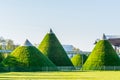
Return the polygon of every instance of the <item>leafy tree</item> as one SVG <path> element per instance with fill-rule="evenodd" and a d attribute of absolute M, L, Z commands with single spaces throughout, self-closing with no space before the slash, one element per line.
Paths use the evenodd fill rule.
<path fill-rule="evenodd" d="M 15 48 L 15 46 L 13 40 L 9 39 L 5 41 L 7 41 L 6 49 L 9 50 L 14 50 Z"/>

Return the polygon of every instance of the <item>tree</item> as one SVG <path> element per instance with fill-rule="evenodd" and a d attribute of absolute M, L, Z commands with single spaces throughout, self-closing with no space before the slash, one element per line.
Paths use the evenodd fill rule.
<path fill-rule="evenodd" d="M 6 49 L 9 50 L 14 50 L 15 48 L 15 46 L 13 40 L 9 39 L 5 41 L 7 42 L 6 46 Z"/>

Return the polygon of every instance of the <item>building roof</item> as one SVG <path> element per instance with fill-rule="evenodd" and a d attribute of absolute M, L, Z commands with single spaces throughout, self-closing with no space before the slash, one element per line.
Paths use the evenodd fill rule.
<path fill-rule="evenodd" d="M 73 45 L 62 45 L 64 49 L 64 50 L 68 52 L 69 51 L 73 51 L 74 49 Z"/>
<path fill-rule="evenodd" d="M 116 46 L 120 46 L 120 35 L 106 35 L 106 37 L 112 45 Z"/>
<path fill-rule="evenodd" d="M 102 39 L 103 40 L 108 40 L 112 45 L 116 46 L 120 46 L 120 35 L 107 35 L 103 34 Z M 97 39 L 94 44 L 95 44 L 101 39 Z"/>
<path fill-rule="evenodd" d="M 33 46 L 29 40 L 27 38 L 26 41 L 20 46 Z"/>

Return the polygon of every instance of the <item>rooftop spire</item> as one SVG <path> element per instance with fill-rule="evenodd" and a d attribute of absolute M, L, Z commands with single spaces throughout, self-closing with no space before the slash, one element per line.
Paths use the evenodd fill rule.
<path fill-rule="evenodd" d="M 33 46 L 29 40 L 27 38 L 26 41 L 20 46 Z"/>
<path fill-rule="evenodd" d="M 51 28 L 50 29 L 50 34 L 54 33 L 53 32 Z"/>
<path fill-rule="evenodd" d="M 107 39 L 104 33 L 103 32 L 102 40 L 107 40 Z"/>

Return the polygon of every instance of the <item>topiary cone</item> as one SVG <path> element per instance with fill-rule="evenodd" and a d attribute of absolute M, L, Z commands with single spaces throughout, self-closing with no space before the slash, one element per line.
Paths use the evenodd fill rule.
<path fill-rule="evenodd" d="M 113 48 L 111 44 L 110 44 L 108 40 L 104 39 L 106 40 L 101 40 L 97 43 L 95 47 L 91 53 L 83 66 L 84 67 L 81 69 L 85 70 L 102 70 L 105 68 L 103 67 L 116 66 L 120 66 L 120 60 L 116 52 Z"/>
<path fill-rule="evenodd" d="M 7 58 L 3 60 L 2 64 L 6 67 L 10 68 L 10 71 L 46 71 L 57 70 L 57 67 L 45 56 L 35 47 L 27 40 L 26 40 L 24 44 L 16 48 Z"/>
<path fill-rule="evenodd" d="M 81 67 L 87 58 L 87 56 L 83 54 L 78 53 L 72 57 L 71 60 L 74 66 L 77 67 Z"/>
<path fill-rule="evenodd" d="M 57 66 L 73 66 L 73 65 L 68 56 L 67 55 L 67 54 L 62 46 L 56 36 L 50 28 L 50 33 L 47 33 L 46 35 L 38 47 L 39 50 L 46 56 Z"/>

